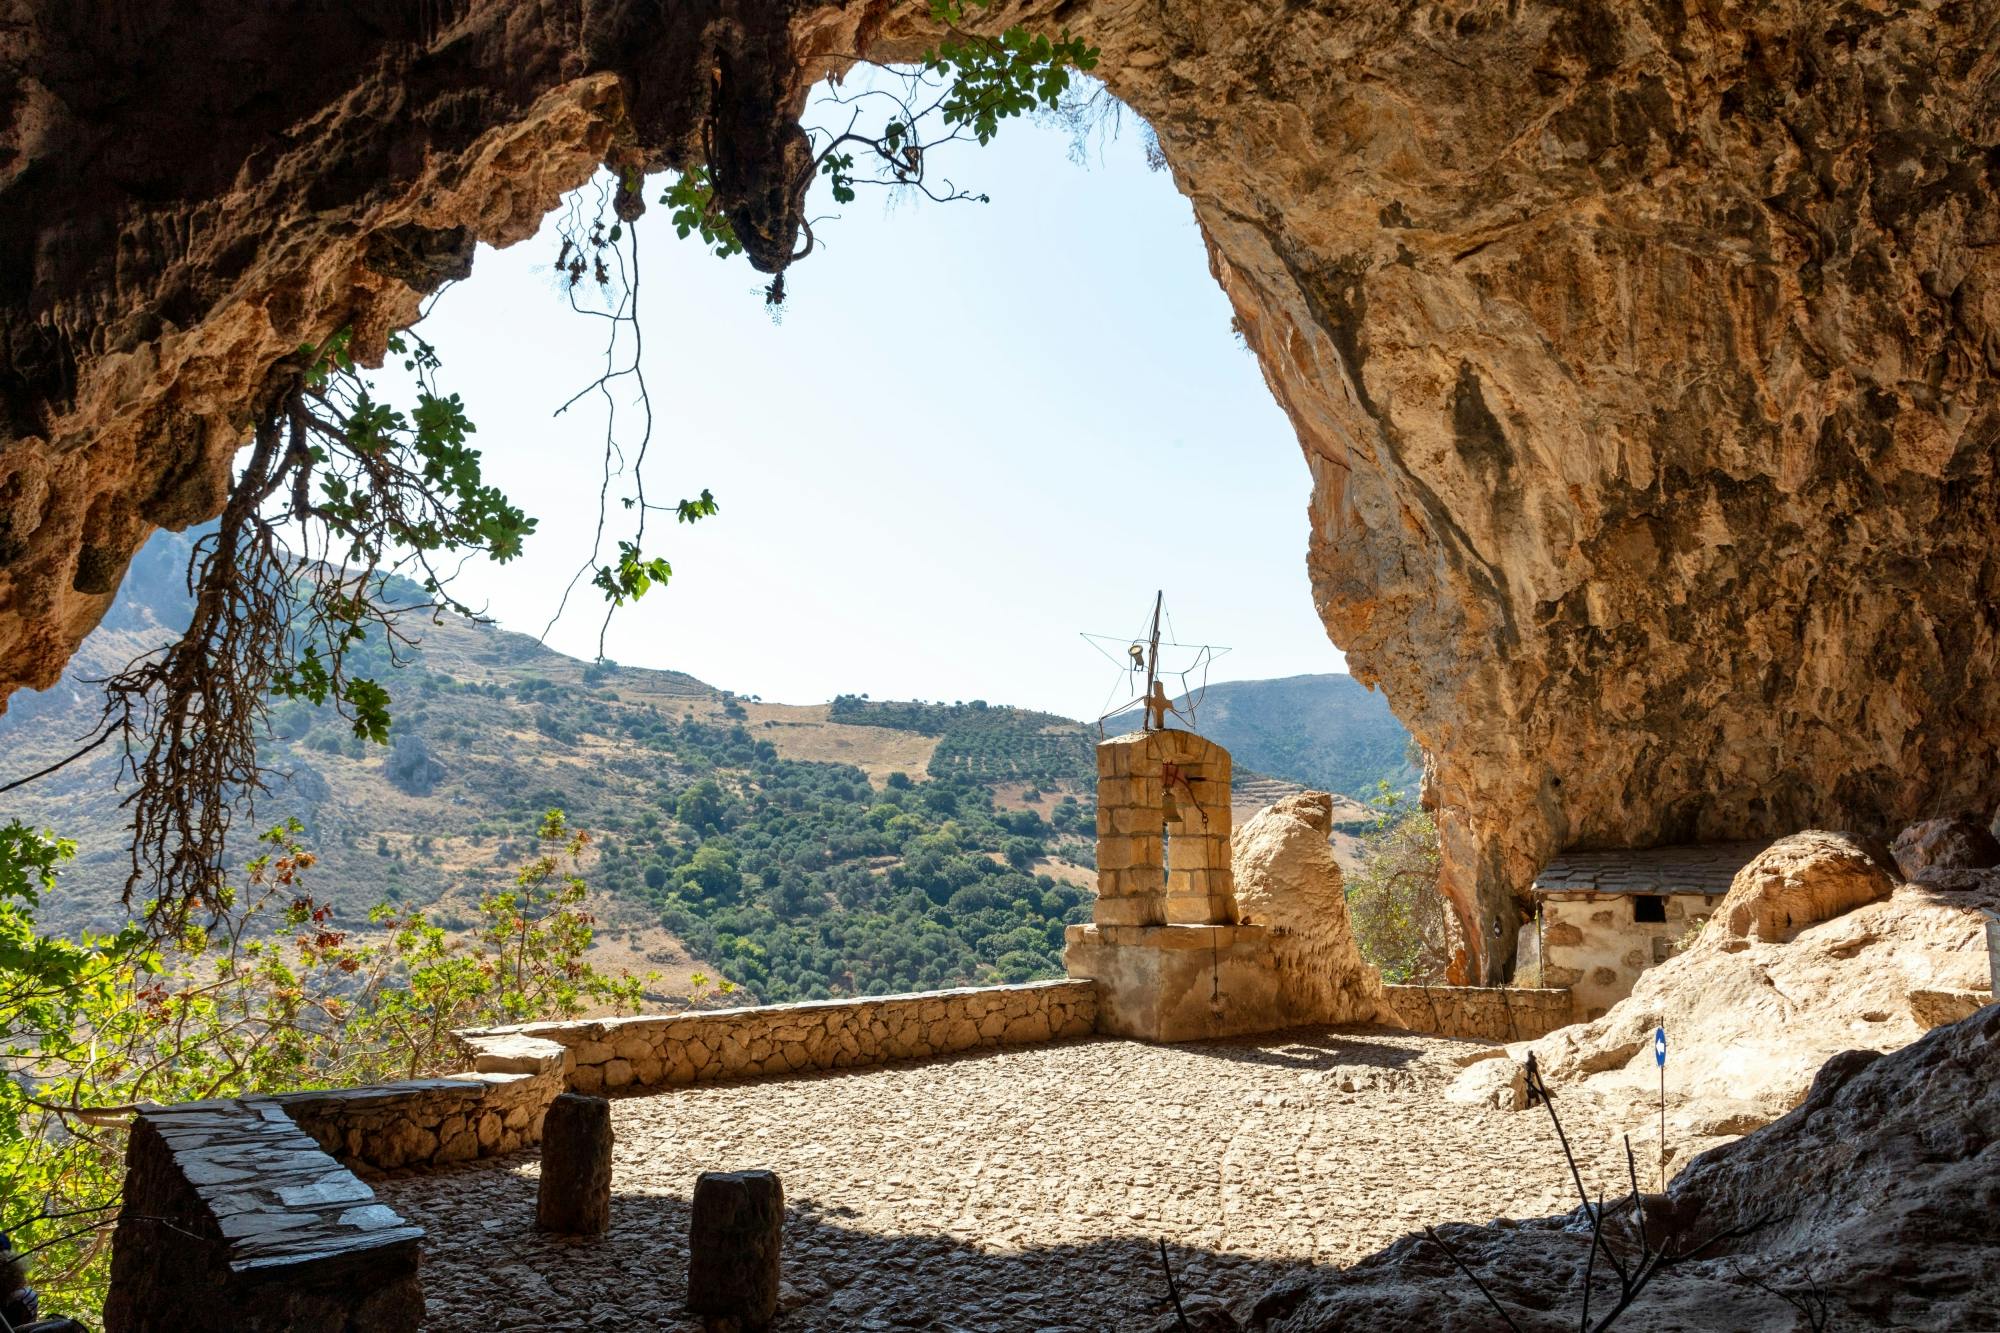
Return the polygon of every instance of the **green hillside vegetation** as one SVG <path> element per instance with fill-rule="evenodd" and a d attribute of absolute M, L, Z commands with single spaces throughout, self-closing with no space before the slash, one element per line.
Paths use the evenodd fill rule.
<path fill-rule="evenodd" d="M 362 644 L 355 668 L 388 682 L 396 721 L 390 746 L 365 743 L 331 709 L 293 700 L 274 706 L 265 754 L 274 786 L 233 831 L 248 856 L 257 831 L 292 815 L 321 862 L 316 878 L 341 924 L 361 931 L 376 901 L 426 908 L 447 929 L 471 929 L 481 890 L 514 874 L 534 850 L 528 831 L 552 808 L 594 835 L 586 872 L 608 919 L 603 935 L 632 938 L 635 969 L 660 964 L 678 943 L 697 970 L 738 983 L 744 999 L 779 1001 L 1059 976 L 1063 925 L 1087 919 L 1095 815 L 1086 785 L 1058 781 L 1063 766 L 1074 776 L 1081 730 L 1052 716 L 995 707 L 942 729 L 956 747 L 942 764 L 903 775 L 787 756 L 829 735 L 892 738 L 878 727 L 830 725 L 830 710 L 752 704 L 682 674 L 577 662 L 492 626 L 445 622 L 394 669 L 382 644 Z M 84 682 L 164 637 L 163 617 L 186 615 L 175 574 L 188 538 L 167 536 L 143 551 L 120 602 L 61 686 L 40 695 L 19 695 L 0 727 L 12 771 L 29 771 L 61 755 L 96 713 L 97 694 Z M 108 930 L 126 918 L 117 898 L 127 871 L 113 755 L 106 751 L 20 791 L 9 813 L 79 840 L 82 850 L 54 902 L 56 921 Z M 1009 808 L 995 793 L 998 777 L 1040 779 L 1040 808 Z M 1059 723 L 1075 734 L 1051 739 L 1042 729 Z M 1062 764 L 1036 758 L 1068 745 Z"/>
<path fill-rule="evenodd" d="M 1033 782 L 1036 784 L 1095 782 L 1094 742 L 1080 723 L 1056 715 L 975 701 L 949 705 L 914 702 L 873 702 L 850 694 L 833 699 L 829 717 L 847 723 L 912 731 L 940 738 L 928 767 L 931 777 Z"/>

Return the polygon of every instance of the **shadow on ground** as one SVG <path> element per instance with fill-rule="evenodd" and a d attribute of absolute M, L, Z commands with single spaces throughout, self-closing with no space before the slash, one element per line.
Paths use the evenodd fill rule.
<path fill-rule="evenodd" d="M 1201 1057 L 1294 1070 L 1323 1072 L 1339 1069 L 1400 1069 L 1412 1064 L 1440 1043 L 1463 1047 L 1462 1041 L 1386 1027 L 1357 1026 L 1331 1029 L 1318 1027 L 1185 1044 L 1180 1049 Z"/>
<path fill-rule="evenodd" d="M 784 1308 L 775 1333 L 866 1333 L 873 1330 L 935 1330 L 939 1333 L 1096 1333 L 1173 1327 L 1172 1307 L 1156 1241 L 1113 1236 L 1094 1243 L 998 1251 L 946 1236 L 866 1232 L 847 1226 L 852 1210 L 790 1199 L 785 1224 Z M 425 1243 L 426 1328 L 441 1330 L 538 1329 L 653 1329 L 690 1333 L 701 1325 L 684 1311 L 690 1202 L 686 1197 L 613 1193 L 613 1229 L 601 1238 L 557 1238 L 533 1230 L 536 1178 L 519 1173 L 519 1157 L 484 1161 L 431 1173 L 424 1182 L 454 1196 L 453 1215 L 464 1218 L 466 1194 L 478 1196 L 478 1230 L 444 1228 L 410 1195 L 387 1184 L 392 1203 L 431 1231 Z M 1261 1295 L 1281 1278 L 1313 1274 L 1312 1265 L 1259 1260 L 1168 1244 L 1168 1257 L 1189 1309 Z"/>

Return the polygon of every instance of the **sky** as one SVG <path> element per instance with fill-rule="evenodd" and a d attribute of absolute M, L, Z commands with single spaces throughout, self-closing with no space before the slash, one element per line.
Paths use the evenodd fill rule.
<path fill-rule="evenodd" d="M 604 653 L 622 664 L 687 671 L 717 686 L 788 703 L 819 703 L 840 692 L 949 701 L 978 698 L 1092 719 L 1114 703 L 1120 675 L 1079 633 L 1132 634 L 1162 589 L 1179 640 L 1229 646 L 1210 678 L 1248 679 L 1345 669 L 1314 613 L 1305 569 L 1309 471 L 1211 275 L 1192 211 L 1166 171 L 1148 170 L 1142 133 L 1128 111 L 1122 134 L 1094 139 L 1077 163 L 1072 134 L 1059 125 L 1010 121 L 988 147 L 958 146 L 933 166 L 991 203 L 892 202 L 870 190 L 816 225 L 820 248 L 787 273 L 788 302 L 775 320 L 763 300 L 764 275 L 677 237 L 657 201 L 637 224 L 644 370 L 656 416 L 646 471 L 649 496 L 669 501 L 711 490 L 721 512 L 694 526 L 654 520 L 646 547 L 672 561 L 674 579 L 613 618 Z M 603 363 L 603 322 L 570 311 L 552 269 L 559 244 L 551 221 L 537 237 L 500 252 L 481 246 L 472 276 L 444 292 L 419 330 L 442 355 L 441 386 L 464 397 L 491 479 L 540 521 L 522 560 L 467 569 L 457 590 L 508 628 L 539 635 L 589 548 L 596 521 L 605 414 L 597 398 L 552 415 Z M 595 657 L 602 596 L 581 586 L 547 642 L 573 656 Z"/>

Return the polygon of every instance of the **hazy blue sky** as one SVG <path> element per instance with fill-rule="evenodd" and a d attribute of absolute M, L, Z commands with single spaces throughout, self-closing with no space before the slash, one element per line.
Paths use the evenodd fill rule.
<path fill-rule="evenodd" d="M 1166 172 L 1150 172 L 1134 126 L 1074 164 L 1066 131 L 1013 121 L 990 147 L 959 151 L 949 171 L 992 203 L 885 205 L 870 191 L 818 229 L 823 248 L 793 268 L 780 323 L 764 307 L 761 274 L 675 237 L 659 204 L 639 222 L 646 370 L 657 415 L 648 490 L 667 501 L 712 488 L 722 513 L 694 528 L 654 527 L 676 578 L 614 621 L 606 652 L 620 663 L 687 670 L 717 685 L 786 702 L 819 702 L 840 691 L 949 700 L 978 697 L 1094 717 L 1116 676 L 1077 633 L 1129 633 L 1162 586 L 1181 636 L 1232 646 L 1215 678 L 1247 678 L 1344 669 L 1313 613 L 1304 564 L 1309 477 L 1291 430 L 1231 326 L 1190 211 Z M 604 420 L 594 402 L 552 421 L 551 409 L 591 377 L 602 352 L 600 324 L 568 311 L 550 271 L 558 243 L 548 229 L 503 253 L 481 248 L 472 278 L 444 293 L 422 330 L 446 358 L 442 382 L 465 397 L 493 478 L 542 521 L 523 561 L 468 572 L 463 585 L 509 628 L 539 633 L 590 542 Z M 600 602 L 584 588 L 549 642 L 579 657 L 594 654 Z"/>

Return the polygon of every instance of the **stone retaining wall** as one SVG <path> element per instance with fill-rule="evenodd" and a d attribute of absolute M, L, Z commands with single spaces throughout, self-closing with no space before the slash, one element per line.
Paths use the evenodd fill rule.
<path fill-rule="evenodd" d="M 1408 985 L 1388 985 L 1383 988 L 1396 1012 L 1410 1030 L 1463 1038 L 1497 1041 L 1532 1040 L 1574 1022 L 1572 994 L 1566 989 L 1494 988 Z"/>
<path fill-rule="evenodd" d="M 462 1037 L 474 1065 L 470 1073 L 342 1090 L 315 1090 L 246 1099 L 250 1103 L 269 1103 L 281 1109 L 325 1151 L 347 1165 L 381 1171 L 443 1164 L 511 1153 L 538 1143 L 548 1104 L 566 1088 L 569 1053 L 558 1043 L 515 1037 L 500 1039 Z"/>
<path fill-rule="evenodd" d="M 572 1091 L 589 1093 L 851 1067 L 1091 1035 L 1097 1024 L 1097 990 L 1091 981 L 1067 980 L 656 1016 L 534 1024 L 462 1033 L 468 1041 L 487 1043 L 524 1038 L 561 1044 L 573 1061 L 567 1080 Z"/>

